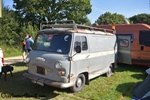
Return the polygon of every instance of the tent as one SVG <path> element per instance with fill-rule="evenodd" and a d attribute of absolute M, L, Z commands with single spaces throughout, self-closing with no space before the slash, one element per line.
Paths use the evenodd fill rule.
<path fill-rule="evenodd" d="M 138 82 L 134 88 L 133 90 L 134 96 L 135 97 L 131 100 L 150 100 L 150 68 L 145 71 L 149 74 L 148 75 L 144 81 L 142 82 Z"/>

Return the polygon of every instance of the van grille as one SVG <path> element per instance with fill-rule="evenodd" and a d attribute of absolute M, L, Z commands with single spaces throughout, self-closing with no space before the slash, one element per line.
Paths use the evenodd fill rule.
<path fill-rule="evenodd" d="M 37 66 L 37 73 L 40 74 L 45 75 L 45 69 L 42 67 Z"/>

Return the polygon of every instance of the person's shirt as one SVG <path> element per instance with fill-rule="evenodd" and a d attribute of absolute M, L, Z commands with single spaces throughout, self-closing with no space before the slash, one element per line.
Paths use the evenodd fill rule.
<path fill-rule="evenodd" d="M 35 42 L 31 39 L 33 38 L 28 38 L 26 41 L 26 48 L 32 50 L 31 45 L 32 44 Z"/>

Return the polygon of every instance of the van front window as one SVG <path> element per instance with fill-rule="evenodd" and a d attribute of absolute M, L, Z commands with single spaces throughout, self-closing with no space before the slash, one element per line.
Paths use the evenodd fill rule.
<path fill-rule="evenodd" d="M 60 53 L 65 54 L 69 53 L 71 41 L 71 35 L 69 34 L 41 34 L 37 35 L 37 36 L 35 40 L 33 48 L 34 50 L 38 50 L 47 51 Z"/>

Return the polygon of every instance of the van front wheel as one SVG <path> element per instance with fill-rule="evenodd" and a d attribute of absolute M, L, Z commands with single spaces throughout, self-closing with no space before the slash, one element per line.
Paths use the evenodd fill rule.
<path fill-rule="evenodd" d="M 76 92 L 80 91 L 80 89 L 81 91 L 85 84 L 85 75 L 84 74 L 80 74 L 79 76 L 78 74 L 78 77 L 74 86 L 70 88 L 72 90 L 70 91 Z"/>

